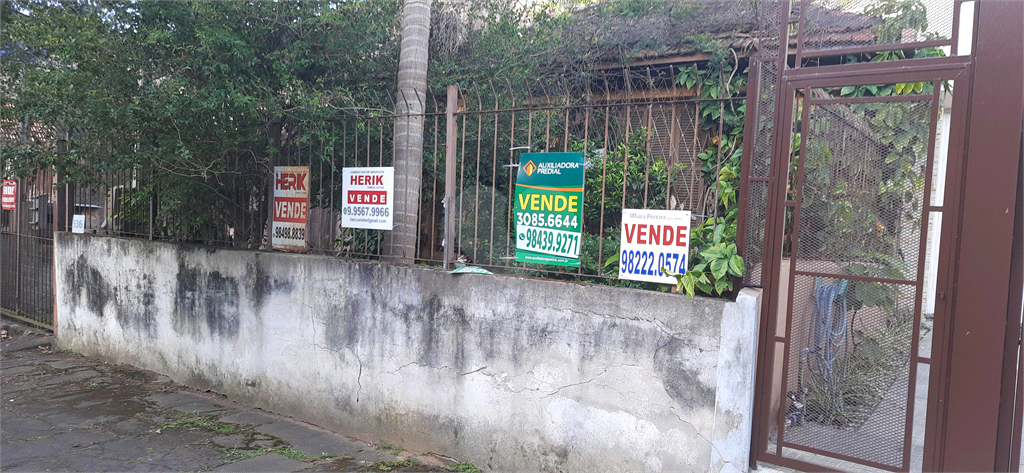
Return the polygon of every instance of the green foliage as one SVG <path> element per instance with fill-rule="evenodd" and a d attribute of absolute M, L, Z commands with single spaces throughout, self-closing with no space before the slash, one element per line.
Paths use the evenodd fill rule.
<path fill-rule="evenodd" d="M 407 459 L 405 460 L 386 461 L 375 464 L 372 470 L 386 472 L 394 470 L 400 468 L 407 468 L 416 465 L 415 459 Z"/>
<path fill-rule="evenodd" d="M 449 468 L 450 471 L 460 473 L 479 473 L 483 471 L 472 463 L 466 462 L 461 462 L 451 465 Z"/>
<path fill-rule="evenodd" d="M 584 202 L 593 203 L 584 206 L 584 218 L 587 231 L 597 233 L 601 225 L 605 228 L 618 230 L 623 208 L 637 209 L 648 208 L 652 205 L 660 205 L 666 200 L 668 188 L 668 166 L 662 157 L 650 156 L 645 148 L 650 130 L 642 128 L 629 134 L 626 142 L 619 143 L 613 151 L 602 156 L 593 153 L 588 157 L 590 163 L 585 173 Z M 679 171 L 677 168 L 672 174 L 678 175 Z"/>
<path fill-rule="evenodd" d="M 196 412 L 183 414 L 176 419 L 161 426 L 161 430 L 172 429 L 186 427 L 195 427 L 202 428 L 216 432 L 220 434 L 232 434 L 241 427 L 237 424 L 226 423 L 220 422 L 211 417 L 201 415 Z"/>
<path fill-rule="evenodd" d="M 733 289 L 733 280 L 745 273 L 745 264 L 735 243 L 737 227 L 738 203 L 745 105 L 737 105 L 731 101 L 727 104 L 719 102 L 706 102 L 701 104 L 699 114 L 701 129 L 713 136 L 710 147 L 698 154 L 703 179 L 716 190 L 717 199 L 712 208 L 719 217 L 710 216 L 691 231 L 690 267 L 685 274 L 662 271 L 676 278 L 675 292 L 685 291 L 688 297 L 694 297 L 697 292 L 719 296 Z M 681 86 L 699 90 L 699 96 L 704 99 L 716 99 L 737 96 L 741 87 L 746 86 L 747 70 L 737 73 L 735 64 L 728 63 L 727 49 L 708 36 L 691 37 L 693 42 L 714 55 L 703 70 L 693 67 L 681 68 L 675 82 Z"/>
<path fill-rule="evenodd" d="M 733 278 L 740 277 L 745 273 L 745 263 L 742 257 L 738 255 L 738 249 L 735 243 L 736 232 L 735 217 L 736 208 L 728 216 L 706 220 L 691 232 L 691 252 L 692 264 L 685 274 L 676 273 L 662 269 L 665 274 L 676 277 L 677 281 L 675 292 L 685 291 L 688 297 L 693 298 L 697 291 L 712 295 L 720 295 L 733 289 Z"/>
<path fill-rule="evenodd" d="M 928 26 L 926 9 L 921 0 L 877 0 L 873 3 L 864 8 L 864 14 L 882 18 L 883 22 L 876 31 L 878 43 L 899 43 L 904 30 L 911 29 L 923 32 Z"/>
<path fill-rule="evenodd" d="M 147 182 L 138 190 L 145 201 L 155 197 L 161 207 L 158 236 L 186 240 L 205 238 L 195 228 L 231 228 L 235 240 L 258 246 L 263 226 L 246 227 L 231 217 L 241 211 L 265 216 L 267 167 L 288 147 L 308 147 L 315 136 L 323 136 L 338 111 L 364 105 L 363 86 L 369 82 L 391 90 L 395 65 L 397 0 L 365 2 L 292 1 L 278 2 L 132 2 L 98 1 L 54 2 L 18 0 L 2 3 L 0 45 L 5 57 L 0 63 L 4 101 L 0 119 L 35 125 L 45 132 L 39 139 L 4 144 L 0 166 L 25 176 L 39 167 L 53 166 L 69 184 L 90 185 L 109 178 L 112 171 L 140 169 Z"/>

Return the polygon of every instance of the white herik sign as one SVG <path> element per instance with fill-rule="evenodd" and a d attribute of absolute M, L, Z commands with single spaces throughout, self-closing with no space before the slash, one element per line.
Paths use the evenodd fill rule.
<path fill-rule="evenodd" d="M 394 167 L 360 167 L 360 168 L 343 168 L 343 190 L 344 205 L 342 209 L 342 227 L 347 228 L 357 228 L 381 230 L 393 230 Z"/>

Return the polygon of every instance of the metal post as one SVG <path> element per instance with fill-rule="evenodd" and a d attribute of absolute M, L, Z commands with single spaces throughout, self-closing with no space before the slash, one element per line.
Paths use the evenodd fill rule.
<path fill-rule="evenodd" d="M 443 201 L 445 214 L 444 235 L 444 269 L 448 269 L 453 260 L 454 240 L 454 214 L 452 210 L 453 198 L 455 190 L 456 142 L 456 124 L 455 113 L 457 106 L 458 89 L 456 85 L 449 85 L 447 91 L 446 118 L 446 135 L 445 196 Z"/>

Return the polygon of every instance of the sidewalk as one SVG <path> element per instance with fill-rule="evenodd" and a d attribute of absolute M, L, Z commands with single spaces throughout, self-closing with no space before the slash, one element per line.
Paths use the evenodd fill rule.
<path fill-rule="evenodd" d="M 93 358 L 51 351 L 52 335 L 10 324 L 6 338 L 0 341 L 0 470 L 7 472 L 24 471 L 318 471 L 480 471 L 468 464 L 460 464 L 433 454 L 413 455 L 394 446 L 369 444 L 261 410 L 239 405 L 217 394 L 200 392 L 174 383 L 166 376 L 124 365 L 111 365 Z"/>

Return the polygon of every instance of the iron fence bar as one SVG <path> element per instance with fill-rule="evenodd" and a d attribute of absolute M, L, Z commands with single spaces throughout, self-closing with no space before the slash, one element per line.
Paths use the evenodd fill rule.
<path fill-rule="evenodd" d="M 452 211 L 452 198 L 454 191 L 456 150 L 455 146 L 456 136 L 456 119 L 455 114 L 457 106 L 458 92 L 457 86 L 451 85 L 447 87 L 446 122 L 446 164 L 445 169 L 446 173 L 444 205 L 445 212 L 444 247 L 443 269 L 448 270 L 453 259 L 454 243 L 454 215 Z"/>
<path fill-rule="evenodd" d="M 378 167 L 384 167 L 384 120 L 379 118 L 376 120 L 378 127 Z M 375 230 L 377 242 L 377 255 L 379 256 L 383 255 L 382 241 L 383 235 L 383 231 Z M 415 258 L 416 243 L 413 244 L 414 252 L 412 258 Z M 417 205 L 417 214 L 419 211 L 419 205 Z M 422 138 L 422 125 L 420 131 Z M 422 143 L 421 145 L 421 157 L 422 155 Z M 421 107 L 421 109 L 425 109 L 425 107 Z M 368 135 L 370 127 L 368 127 Z M 392 160 L 392 164 L 394 164 L 393 159 Z"/>
<path fill-rule="evenodd" d="M 515 106 L 516 102 L 514 92 L 511 86 L 511 81 L 506 78 L 506 84 L 509 91 L 512 107 L 510 125 L 509 164 L 511 166 L 514 156 L 514 150 L 516 146 L 515 139 L 515 128 L 516 123 L 515 116 L 516 115 Z M 514 205 L 514 194 L 516 174 L 512 172 L 512 168 L 509 166 L 509 186 L 508 191 L 507 222 L 506 231 L 509 237 L 514 236 L 514 232 L 511 218 Z M 505 255 L 506 266 L 510 265 L 508 258 L 511 256 L 511 246 L 515 238 L 506 238 L 506 250 Z"/>
<path fill-rule="evenodd" d="M 886 45 L 878 45 L 837 49 L 810 49 L 802 52 L 802 59 L 818 59 L 822 58 L 883 52 L 896 51 L 904 51 L 910 49 L 921 49 L 935 47 L 943 47 L 948 46 L 955 48 L 956 42 L 952 40 L 934 40 L 932 41 L 924 41 L 909 43 L 894 43 Z M 956 55 L 955 49 L 951 49 L 951 57 Z M 956 22 L 959 15 L 954 14 L 953 21 Z M 954 35 L 957 33 L 954 25 Z"/>
<path fill-rule="evenodd" d="M 438 213 L 437 204 L 437 189 L 438 175 L 437 171 L 438 157 L 438 152 L 439 116 L 435 115 L 434 120 L 433 166 L 432 179 L 431 219 L 430 227 L 431 233 L 428 239 L 430 246 L 429 250 L 430 260 L 436 261 L 436 255 L 435 255 L 437 244 L 437 217 Z M 442 221 L 442 229 L 444 226 L 444 221 Z M 437 108 L 435 98 L 435 109 Z M 444 258 L 442 253 L 442 259 Z"/>
<path fill-rule="evenodd" d="M 491 198 L 490 231 L 488 261 L 494 261 L 494 230 L 496 218 L 495 213 L 495 205 L 497 194 L 497 173 L 498 165 L 497 161 L 498 145 L 498 96 L 492 81 L 489 80 L 490 89 L 494 96 L 495 105 L 494 110 L 494 129 L 493 140 L 492 163 L 492 170 L 491 187 L 492 187 Z"/>
<path fill-rule="evenodd" d="M 949 39 L 950 53 L 951 56 L 958 56 L 958 50 L 960 26 L 959 24 L 960 20 L 960 13 L 963 0 L 954 0 L 950 40 Z"/>
<path fill-rule="evenodd" d="M 703 196 L 703 192 L 699 191 L 699 183 L 702 178 L 700 174 L 702 166 L 697 166 L 699 159 L 698 135 L 700 131 L 701 109 L 702 82 L 700 76 L 700 71 L 695 63 L 693 67 L 696 80 L 696 99 L 694 103 L 693 133 L 692 156 L 691 179 L 690 178 L 691 189 L 697 190 L 698 200 L 697 204 L 702 206 L 699 209 L 701 214 L 707 214 L 706 203 Z"/>
<path fill-rule="evenodd" d="M 714 176 L 715 182 L 715 198 L 712 204 L 714 219 L 717 225 L 719 203 L 721 200 L 721 179 L 720 179 L 722 159 L 722 149 L 724 145 L 724 102 L 719 102 L 719 109 L 718 138 L 716 158 L 716 172 Z M 720 80 L 722 75 L 720 70 Z"/>
<path fill-rule="evenodd" d="M 796 256 L 799 250 L 799 227 L 800 209 L 799 205 L 793 205 L 793 209 L 789 274 L 780 274 L 780 278 L 788 278 L 788 293 L 786 297 L 786 309 L 782 315 L 785 319 L 785 337 L 781 379 L 784 384 L 789 379 L 790 357 L 784 353 L 789 349 L 792 338 L 792 324 L 788 323 L 792 318 L 795 302 L 792 295 L 795 282 Z M 794 158 L 792 152 L 786 154 L 786 172 L 792 167 L 790 159 L 796 159 L 797 164 L 795 189 L 796 193 L 795 202 L 800 203 L 805 157 L 806 141 L 802 137 L 801 145 Z M 791 115 L 787 129 L 792 143 L 792 135 L 796 133 L 796 120 L 800 120 L 804 134 L 808 129 L 809 112 L 805 107 L 798 116 Z M 791 114 L 796 114 L 802 104 L 798 105 L 795 97 L 801 92 L 794 88 L 790 94 L 793 96 L 789 109 Z M 781 397 L 777 409 L 779 422 L 784 422 L 786 404 Z M 784 437 L 784 429 L 780 428 L 777 439 L 778 449 L 780 456 Z M 781 192 L 786 193 L 789 179 L 787 173 L 786 177 L 780 181 Z M 809 95 L 805 91 L 801 97 Z M 783 196 L 788 200 L 788 193 Z M 782 228 L 783 236 L 786 230 Z"/>
<path fill-rule="evenodd" d="M 541 86 L 545 96 L 545 103 L 546 109 L 545 117 L 546 121 L 545 138 L 545 146 L 544 148 L 546 152 L 550 152 L 550 145 L 551 117 L 552 113 L 551 112 L 555 110 L 548 94 L 547 89 Z M 537 81 L 538 85 L 540 85 L 539 79 Z"/>
<path fill-rule="evenodd" d="M 330 241 L 328 251 L 334 251 L 336 255 L 336 244 L 335 239 L 340 236 L 335 234 L 339 226 L 338 217 L 335 216 L 335 211 L 336 203 L 334 194 L 336 185 L 336 140 L 336 123 L 332 121 L 331 126 L 330 147 L 331 153 L 330 170 L 331 174 L 330 201 L 329 207 L 331 219 Z"/>
<path fill-rule="evenodd" d="M 910 370 L 908 383 L 907 408 L 904 430 L 903 461 L 903 470 L 909 470 L 912 445 L 914 407 L 916 402 L 917 368 L 920 361 L 920 335 L 924 286 L 923 282 L 927 260 L 929 224 L 932 212 L 930 205 L 935 156 L 935 145 L 938 133 L 938 123 L 941 110 L 941 81 L 934 81 L 929 116 L 929 134 L 924 175 L 924 185 L 922 194 L 921 225 L 918 246 L 918 261 L 910 351 Z M 938 246 L 939 240 L 932 243 Z"/>
<path fill-rule="evenodd" d="M 627 94 L 630 100 L 627 102 L 626 109 L 625 137 L 624 142 L 623 169 L 623 176 L 621 205 L 620 210 L 626 210 L 626 205 L 627 185 L 629 169 L 629 162 L 630 142 L 632 113 L 631 109 L 632 91 L 632 80 L 628 69 L 624 69 L 625 84 L 627 88 Z M 599 231 L 603 234 L 603 228 Z M 602 200 L 605 198 L 602 194 Z"/>
<path fill-rule="evenodd" d="M 455 229 L 457 233 L 456 245 L 458 246 L 458 255 L 464 255 L 463 248 L 463 225 L 464 199 L 465 173 L 466 151 L 466 137 L 468 129 L 467 122 L 467 115 L 461 115 L 462 123 L 459 150 L 457 157 L 459 164 L 459 176 L 456 182 L 457 187 L 456 190 L 459 200 L 458 204 L 457 223 Z M 466 96 L 460 87 L 459 93 L 462 97 Z M 465 103 L 465 97 L 462 101 Z"/>
<path fill-rule="evenodd" d="M 481 150 L 483 135 L 483 115 L 479 114 L 477 122 L 477 139 L 476 160 L 474 205 L 475 209 L 474 214 L 474 223 L 473 262 L 479 261 L 478 253 L 479 247 L 479 212 L 480 172 Z M 474 82 L 473 86 L 477 101 L 477 105 L 482 108 L 482 103 L 477 85 Z"/>
<path fill-rule="evenodd" d="M 729 102 L 746 100 L 744 97 L 736 97 L 714 98 L 690 98 L 668 99 L 655 99 L 647 98 L 638 101 L 632 98 L 628 98 L 622 101 L 612 101 L 609 99 L 605 105 L 612 106 L 621 106 L 630 103 L 637 105 L 645 105 L 649 103 L 662 105 L 677 104 L 685 104 L 703 102 Z M 595 106 L 592 103 L 586 104 L 570 104 L 565 106 L 549 107 L 545 106 L 525 107 L 516 107 L 499 110 L 502 112 L 517 112 L 530 111 L 559 110 L 563 108 L 576 109 L 580 109 L 591 108 Z M 459 112 L 460 115 L 466 114 L 470 115 L 491 113 L 485 110 L 467 110 Z"/>
<path fill-rule="evenodd" d="M 648 103 L 646 110 L 646 120 L 644 138 L 646 142 L 645 170 L 644 177 L 645 184 L 644 191 L 643 208 L 647 209 L 648 205 L 649 189 L 649 178 L 652 155 L 652 126 L 653 104 Z"/>
<path fill-rule="evenodd" d="M 825 98 L 812 98 L 806 101 L 808 105 L 839 104 L 878 103 L 905 102 L 919 102 L 931 100 L 932 93 L 926 94 L 917 94 L 905 95 L 883 96 L 849 97 Z M 940 82 L 940 86 L 934 90 L 941 90 L 941 81 L 933 81 Z"/>
<path fill-rule="evenodd" d="M 598 257 L 599 262 L 604 260 L 603 249 L 603 238 L 599 237 L 603 233 L 606 195 L 607 167 L 610 154 L 608 147 L 609 143 L 608 139 L 610 124 L 610 105 L 604 105 L 604 123 L 603 144 L 604 154 L 602 160 L 601 198 L 599 222 Z M 611 94 L 608 87 L 607 73 L 602 71 L 604 82 L 606 98 Z"/>

